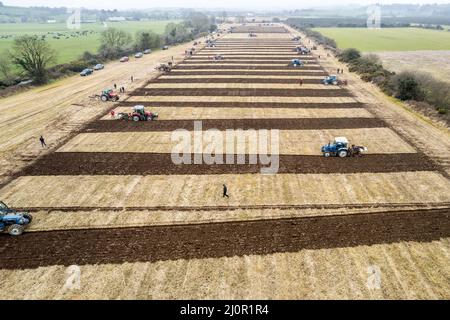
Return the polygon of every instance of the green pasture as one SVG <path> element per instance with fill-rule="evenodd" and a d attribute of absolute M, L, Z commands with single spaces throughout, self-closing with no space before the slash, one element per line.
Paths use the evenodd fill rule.
<path fill-rule="evenodd" d="M 59 23 L 52 24 L 50 23 L 13 23 L 11 24 L 0 24 L 0 55 L 6 50 L 11 48 L 15 37 L 26 34 L 40 36 L 45 35 L 45 38 L 57 53 L 57 59 L 56 63 L 65 63 L 78 58 L 83 52 L 88 51 L 95 53 L 99 47 L 99 42 L 100 34 L 106 27 L 101 23 L 90 23 L 82 24 L 81 30 L 69 30 L 65 24 Z M 137 31 L 144 30 L 151 30 L 162 35 L 168 22 L 179 22 L 173 21 L 140 21 L 110 22 L 105 23 L 107 27 L 113 27 L 124 30 L 134 35 Z M 76 34 L 76 31 L 90 31 L 85 35 Z M 7 38 L 1 38 L 1 37 L 10 36 Z M 60 37 L 56 40 L 54 37 Z"/>
<path fill-rule="evenodd" d="M 363 52 L 392 51 L 438 50 L 450 50 L 450 32 L 446 30 L 441 31 L 416 28 L 386 28 L 378 29 L 356 28 L 315 28 L 314 30 L 318 31 L 324 35 L 333 39 L 337 42 L 339 48 L 355 48 Z"/>

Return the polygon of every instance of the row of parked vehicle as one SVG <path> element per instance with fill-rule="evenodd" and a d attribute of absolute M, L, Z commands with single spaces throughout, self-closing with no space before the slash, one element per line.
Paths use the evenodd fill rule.
<path fill-rule="evenodd" d="M 80 74 L 80 76 L 88 76 L 94 73 L 94 71 L 96 71 L 104 69 L 104 65 L 102 64 L 98 64 L 92 68 L 87 68 L 83 70 Z M 143 50 L 145 51 L 135 53 L 134 57 L 137 59 L 142 58 L 145 54 L 149 54 L 153 51 L 150 49 Z M 124 56 L 118 61 L 123 62 L 127 62 L 129 61 L 129 57 L 128 56 Z M 166 50 L 170 48 L 168 46 L 164 46 L 163 48 L 162 46 L 162 50 Z"/>
<path fill-rule="evenodd" d="M 83 70 L 80 74 L 80 76 L 87 76 L 93 74 L 94 70 L 96 71 L 104 69 L 104 65 L 102 64 L 98 64 L 92 68 L 87 68 Z"/>

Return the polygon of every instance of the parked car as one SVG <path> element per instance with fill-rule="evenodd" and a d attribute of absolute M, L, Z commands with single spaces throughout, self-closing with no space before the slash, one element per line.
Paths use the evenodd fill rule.
<path fill-rule="evenodd" d="M 125 56 L 121 58 L 120 61 L 121 62 L 128 62 L 129 61 L 129 57 L 127 56 Z"/>
<path fill-rule="evenodd" d="M 98 64 L 94 66 L 94 70 L 100 70 L 104 69 L 104 65 L 102 64 Z"/>
<path fill-rule="evenodd" d="M 168 50 L 169 48 L 170 47 L 166 45 L 162 47 L 162 50 Z"/>
<path fill-rule="evenodd" d="M 88 69 L 84 69 L 80 74 L 80 76 L 86 76 L 90 75 L 95 71 L 92 69 L 86 68 Z"/>
<path fill-rule="evenodd" d="M 147 49 L 142 52 L 145 54 L 149 54 L 153 51 L 151 49 Z"/>
<path fill-rule="evenodd" d="M 135 54 L 135 58 L 142 58 L 143 57 L 143 53 L 141 52 L 139 52 Z"/>

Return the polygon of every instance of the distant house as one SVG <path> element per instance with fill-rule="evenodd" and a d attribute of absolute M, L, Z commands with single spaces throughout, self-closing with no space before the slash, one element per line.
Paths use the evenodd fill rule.
<path fill-rule="evenodd" d="M 109 16 L 108 21 L 115 22 L 117 22 L 126 21 L 126 18 L 124 17 L 110 17 Z"/>
<path fill-rule="evenodd" d="M 47 23 L 55 23 L 58 21 L 54 20 L 47 20 Z"/>

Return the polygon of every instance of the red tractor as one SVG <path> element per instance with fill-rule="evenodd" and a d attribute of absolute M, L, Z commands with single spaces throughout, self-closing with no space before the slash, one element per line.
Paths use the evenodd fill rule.
<path fill-rule="evenodd" d="M 109 101 L 113 101 L 115 102 L 119 100 L 119 95 L 111 89 L 105 89 L 107 90 L 103 90 L 101 96 L 101 101 L 105 102 Z"/>
<path fill-rule="evenodd" d="M 145 111 L 145 109 L 143 105 L 138 105 L 133 107 L 133 109 L 132 113 L 128 113 L 122 112 L 117 115 L 118 119 L 123 120 L 127 120 L 127 121 L 131 120 L 136 122 L 141 121 L 150 121 L 157 120 L 158 116 L 158 113 L 149 112 Z"/>

